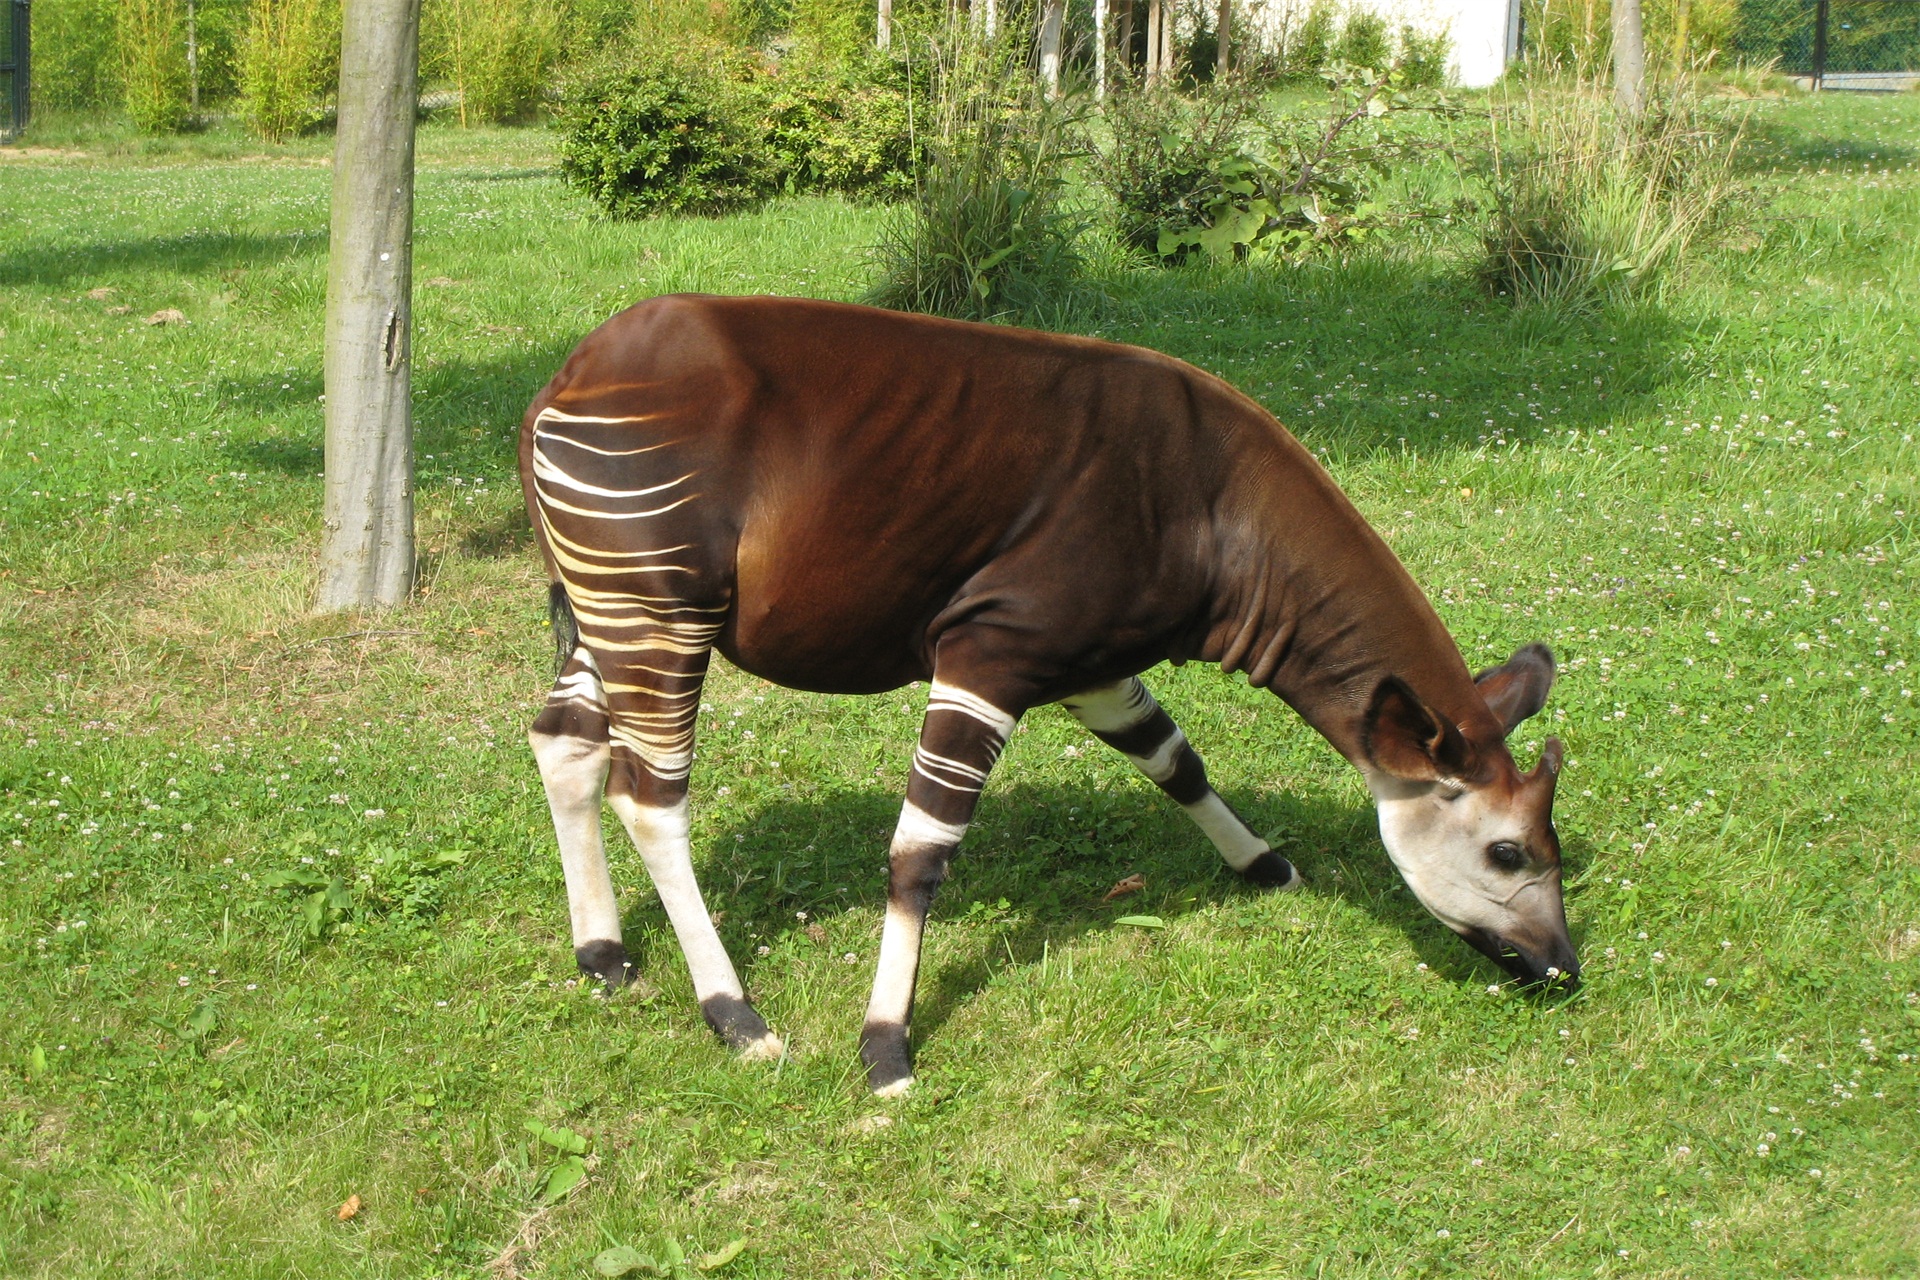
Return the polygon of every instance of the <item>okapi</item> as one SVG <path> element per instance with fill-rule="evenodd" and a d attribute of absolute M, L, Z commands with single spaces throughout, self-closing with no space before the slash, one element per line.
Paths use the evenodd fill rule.
<path fill-rule="evenodd" d="M 788 688 L 874 694 L 926 679 L 932 686 L 890 855 L 888 905 L 861 1049 L 871 1089 L 888 1096 L 910 1085 L 909 1024 L 925 917 L 996 759 L 1025 711 L 1057 702 L 1181 804 L 1234 870 L 1259 886 L 1295 888 L 1299 873 L 1212 790 L 1198 754 L 1137 677 L 1158 662 L 1209 661 L 1277 694 L 1366 776 L 1389 857 L 1431 913 L 1524 983 L 1576 980 L 1551 805 L 1563 751 L 1553 738 L 1530 774 L 1517 769 L 1504 737 L 1543 706 L 1556 668 L 1539 643 L 1476 678 L 1412 577 L 1321 466 L 1266 410 L 1222 381 L 1169 356 L 1112 343 L 798 299 L 671 296 L 637 304 L 590 333 L 526 412 L 519 444 L 525 500 L 549 575 L 562 671 L 530 734 L 551 807 L 567 881 L 576 958 L 584 973 L 617 986 L 630 970 L 599 826 L 603 794 L 638 846 L 681 945 L 707 1023 L 744 1057 L 778 1056 L 783 1046 L 749 1003 L 696 885 L 689 845 L 687 785 L 703 679 L 714 648 L 742 669 Z"/>

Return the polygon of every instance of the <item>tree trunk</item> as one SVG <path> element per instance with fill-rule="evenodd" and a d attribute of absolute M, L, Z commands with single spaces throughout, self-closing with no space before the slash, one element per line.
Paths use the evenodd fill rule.
<path fill-rule="evenodd" d="M 1107 0 L 1094 0 L 1094 13 L 1095 93 L 1096 100 L 1104 99 L 1107 77 L 1107 23 L 1108 11 Z"/>
<path fill-rule="evenodd" d="M 1137 0 L 1123 0 L 1124 7 L 1121 12 L 1120 29 L 1117 47 L 1120 52 L 1120 62 L 1123 73 L 1130 82 L 1132 76 L 1135 27 L 1135 15 Z"/>
<path fill-rule="evenodd" d="M 414 578 L 412 429 L 410 410 L 410 298 L 419 0 L 345 0 L 332 202 L 325 346 L 326 421 L 324 531 L 318 609 L 333 610 L 395 606 L 407 600 Z"/>
<path fill-rule="evenodd" d="M 892 0 L 878 0 L 876 44 L 878 48 L 883 51 L 890 48 L 892 19 Z"/>
<path fill-rule="evenodd" d="M 1638 116 L 1643 105 L 1645 54 L 1640 0 L 1612 0 L 1612 49 L 1616 106 L 1629 116 Z"/>
<path fill-rule="evenodd" d="M 1060 92 L 1061 48 L 1061 36 L 1064 18 L 1065 0 L 1043 0 L 1039 36 L 1039 51 L 1041 75 L 1048 98 L 1058 97 Z"/>
<path fill-rule="evenodd" d="M 1163 0 L 1149 0 L 1148 7 L 1147 42 L 1145 81 L 1149 86 L 1156 85 L 1160 78 L 1161 29 L 1163 22 Z"/>
<path fill-rule="evenodd" d="M 1220 0 L 1217 30 L 1216 80 L 1224 80 L 1230 75 L 1230 38 L 1232 7 L 1232 0 Z"/>

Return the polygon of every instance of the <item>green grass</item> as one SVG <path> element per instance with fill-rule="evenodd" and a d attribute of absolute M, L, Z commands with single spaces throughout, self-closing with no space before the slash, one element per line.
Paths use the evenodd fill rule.
<path fill-rule="evenodd" d="M 676 947 L 633 851 L 615 848 L 639 988 L 607 1001 L 573 982 L 559 864 L 523 730 L 550 679 L 542 584 L 512 476 L 521 408 L 587 328 L 628 301 L 669 289 L 857 295 L 880 214 L 812 200 L 723 221 L 604 225 L 559 189 L 542 133 L 423 131 L 416 272 L 422 601 L 377 620 L 307 617 L 319 517 L 319 357 L 327 187 L 324 139 L 273 151 L 228 138 L 0 162 L 0 983 L 0 1273 L 25 1276 L 582 1276 L 609 1245 L 692 1252 L 747 1241 L 726 1276 L 1886 1276 L 1920 1270 L 1920 874 L 1916 874 L 1914 434 L 1920 427 L 1920 99 L 1829 97 L 1759 104 L 1750 178 L 1767 200 L 1747 234 L 1698 262 L 1659 310 L 1511 311 L 1466 285 L 1471 233 L 1338 268 L 1109 273 L 1082 327 L 1181 355 L 1255 393 L 1323 457 L 1424 583 L 1476 666 L 1541 637 L 1564 669 L 1546 715 L 1517 734 L 1524 763 L 1549 727 L 1569 744 L 1558 817 L 1587 986 L 1560 1006 L 1519 995 L 1414 903 L 1383 857 L 1361 783 L 1275 699 L 1197 666 L 1150 675 L 1232 801 L 1305 870 L 1301 895 L 1247 892 L 1154 789 L 1051 708 L 1017 733 L 934 913 L 917 1027 L 921 1084 L 905 1103 L 879 1105 L 861 1090 L 855 1041 L 878 939 L 885 855 L 925 689 L 860 700 L 792 694 L 725 670 L 711 680 L 694 783 L 697 858 L 724 936 L 792 1056 L 777 1068 L 733 1063 L 701 1025 Z M 298 893 L 264 887 L 274 871 L 338 875 L 355 908 L 310 937 Z M 563 1153 L 528 1136 L 530 1119 L 588 1137 L 585 1183 L 547 1207 L 540 1181 Z M 1132 871 L 1148 888 L 1107 906 L 1101 893 Z M 1114 928 L 1116 916 L 1152 912 L 1165 931 Z"/>

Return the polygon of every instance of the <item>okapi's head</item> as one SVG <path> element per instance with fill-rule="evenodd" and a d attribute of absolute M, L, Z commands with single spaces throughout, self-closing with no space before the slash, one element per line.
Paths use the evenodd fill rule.
<path fill-rule="evenodd" d="M 1521 649 L 1507 663 L 1479 674 L 1475 685 L 1503 736 L 1482 733 L 1472 738 L 1427 705 L 1403 680 L 1389 676 L 1375 693 L 1364 722 L 1369 777 L 1377 800 L 1382 838 L 1393 861 L 1423 905 L 1473 946 L 1525 983 L 1576 983 L 1579 967 L 1567 928 L 1562 895 L 1560 851 L 1551 811 L 1563 746 L 1548 737 L 1540 761 L 1530 773 L 1521 773 L 1506 746 L 1503 735 L 1542 708 L 1556 673 L 1551 651 L 1537 643 Z"/>

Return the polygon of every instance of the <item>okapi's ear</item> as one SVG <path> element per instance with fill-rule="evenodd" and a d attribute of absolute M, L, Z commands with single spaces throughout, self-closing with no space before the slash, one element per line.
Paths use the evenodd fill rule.
<path fill-rule="evenodd" d="M 1495 717 L 1501 721 L 1507 734 L 1543 707 L 1555 678 L 1556 666 L 1552 652 L 1543 644 L 1536 642 L 1520 648 L 1506 664 L 1481 672 L 1476 678 L 1476 685 Z"/>
<path fill-rule="evenodd" d="M 1439 716 L 1401 679 L 1390 675 L 1377 688 L 1363 722 L 1364 746 L 1373 765 L 1402 781 L 1425 782 L 1471 777 L 1472 751 L 1459 729 Z"/>

